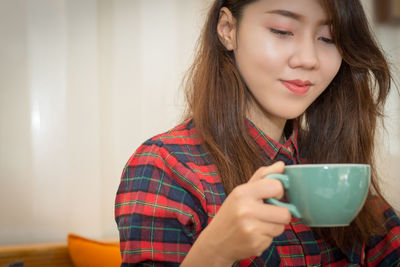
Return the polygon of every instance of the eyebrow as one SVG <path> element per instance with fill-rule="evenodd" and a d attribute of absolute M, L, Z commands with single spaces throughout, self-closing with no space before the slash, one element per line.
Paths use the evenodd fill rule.
<path fill-rule="evenodd" d="M 275 10 L 267 11 L 264 13 L 270 14 L 274 14 L 279 15 L 293 19 L 298 21 L 302 21 L 304 20 L 304 16 L 300 14 L 287 10 L 277 9 L 279 10 Z M 331 23 L 331 21 L 327 20 L 322 20 L 318 22 L 318 24 L 323 25 L 330 25 Z"/>

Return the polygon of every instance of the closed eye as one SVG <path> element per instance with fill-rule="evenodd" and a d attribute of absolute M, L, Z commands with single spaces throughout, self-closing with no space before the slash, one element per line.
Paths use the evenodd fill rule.
<path fill-rule="evenodd" d="M 275 34 L 281 37 L 292 36 L 293 36 L 293 33 L 289 31 L 279 30 L 274 28 L 270 28 L 270 31 Z M 334 41 L 332 39 L 325 37 L 319 37 L 318 39 L 328 44 L 334 44 Z"/>
<path fill-rule="evenodd" d="M 280 36 L 292 36 L 293 34 L 292 32 L 280 30 L 272 28 L 270 28 L 270 30 L 271 32 Z"/>
<path fill-rule="evenodd" d="M 334 41 L 331 39 L 324 37 L 319 37 L 318 39 L 322 41 L 327 43 L 328 44 L 334 44 Z"/>

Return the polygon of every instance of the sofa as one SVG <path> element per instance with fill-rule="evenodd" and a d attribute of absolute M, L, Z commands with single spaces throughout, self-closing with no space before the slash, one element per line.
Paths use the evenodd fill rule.
<path fill-rule="evenodd" d="M 90 239 L 74 234 L 69 234 L 66 243 L 54 244 L 46 244 L 0 247 L 0 267 L 47 267 L 88 267 L 92 266 L 101 267 L 105 266 L 110 267 L 116 267 L 121 265 L 121 259 L 118 241 L 107 242 Z"/>

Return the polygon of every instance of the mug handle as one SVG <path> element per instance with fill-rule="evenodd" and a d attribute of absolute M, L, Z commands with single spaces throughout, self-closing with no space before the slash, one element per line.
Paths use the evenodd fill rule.
<path fill-rule="evenodd" d="M 288 203 L 284 203 L 278 200 L 273 198 L 269 198 L 264 201 L 266 202 L 273 205 L 274 205 L 288 208 L 292 215 L 297 218 L 301 218 L 301 215 L 296 206 L 292 204 Z M 289 189 L 290 185 L 289 184 L 289 179 L 287 175 L 283 174 L 270 174 L 264 177 L 267 178 L 271 178 L 279 180 L 282 184 L 285 189 Z"/>

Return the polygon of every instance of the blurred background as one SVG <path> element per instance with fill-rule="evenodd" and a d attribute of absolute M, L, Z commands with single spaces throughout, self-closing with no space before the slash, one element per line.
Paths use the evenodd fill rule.
<path fill-rule="evenodd" d="M 195 46 L 210 0 L 0 0 L 0 245 L 9 245 L 65 241 L 68 233 L 74 233 L 97 239 L 118 239 L 118 234 L 114 219 L 114 200 L 122 169 L 130 156 L 143 141 L 156 134 L 171 128 L 179 122 L 184 108 L 181 80 L 192 59 Z M 377 155 L 384 193 L 396 208 L 400 210 L 400 97 L 398 91 L 392 90 L 386 109 L 386 129 L 380 128 Z M 363 0 L 375 34 L 391 63 L 395 80 L 400 81 L 400 25 L 375 22 L 375 7 L 372 0 Z"/>

